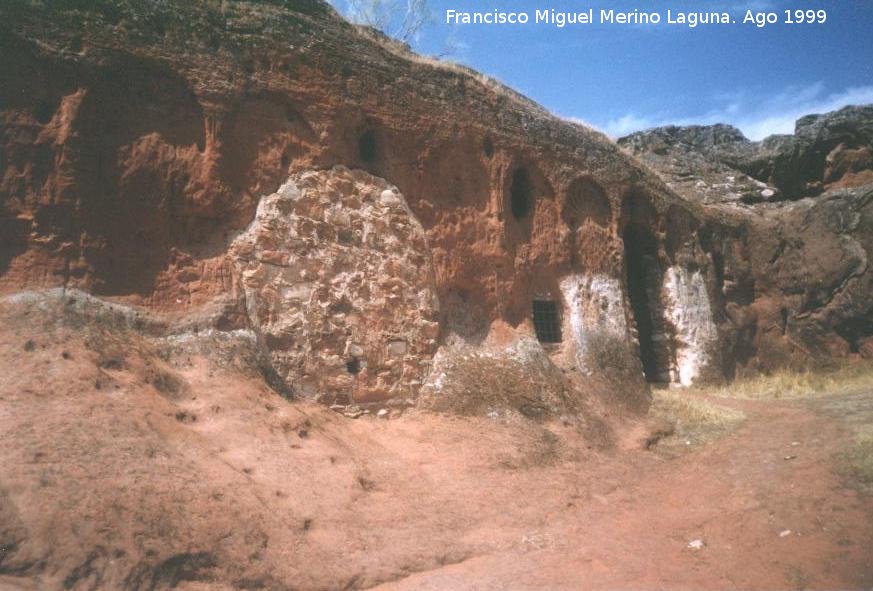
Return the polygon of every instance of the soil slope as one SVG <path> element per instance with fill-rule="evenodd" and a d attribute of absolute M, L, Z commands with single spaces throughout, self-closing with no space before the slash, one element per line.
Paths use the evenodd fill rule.
<path fill-rule="evenodd" d="M 678 458 L 640 449 L 638 442 L 613 447 L 570 424 L 450 416 L 413 411 L 350 419 L 314 404 L 290 403 L 265 387 L 252 367 L 252 336 L 239 332 L 234 339 L 212 332 L 176 339 L 148 336 L 148 322 L 138 323 L 85 298 L 54 299 L 24 294 L 4 304 L 0 321 L 0 434 L 0 585 L 12 589 L 271 589 L 368 588 L 384 584 L 386 589 L 683 588 L 865 588 L 873 584 L 873 498 L 860 495 L 832 471 L 850 436 L 842 418 L 870 409 L 873 393 L 864 390 L 836 414 L 810 402 L 719 402 L 741 408 L 749 418 L 736 432 L 712 443 L 691 445 Z M 705 542 L 701 550 L 687 547 L 694 538 Z"/>

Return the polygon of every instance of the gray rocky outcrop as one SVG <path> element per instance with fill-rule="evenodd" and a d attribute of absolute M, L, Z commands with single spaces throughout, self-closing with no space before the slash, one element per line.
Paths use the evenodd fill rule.
<path fill-rule="evenodd" d="M 845 188 L 873 182 L 873 105 L 849 106 L 831 113 L 808 115 L 797 120 L 794 135 L 773 135 L 759 142 L 750 141 L 737 129 L 729 125 L 691 126 L 684 127 L 668 126 L 635 133 L 618 140 L 618 144 L 661 173 L 670 186 L 688 198 L 709 203 L 741 202 L 752 203 L 791 200 L 818 195 L 831 188 Z"/>

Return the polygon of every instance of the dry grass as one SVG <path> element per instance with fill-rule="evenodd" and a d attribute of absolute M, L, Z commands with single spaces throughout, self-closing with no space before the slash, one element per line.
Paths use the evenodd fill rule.
<path fill-rule="evenodd" d="M 712 403 L 697 397 L 686 390 L 655 390 L 650 415 L 666 424 L 656 438 L 647 444 L 647 448 L 657 442 L 657 447 L 650 448 L 667 457 L 676 457 L 694 449 L 694 446 L 713 441 L 731 432 L 744 422 L 746 416 L 743 412 Z"/>
<path fill-rule="evenodd" d="M 695 387 L 686 390 L 691 394 L 699 394 L 727 398 L 758 399 L 785 399 L 837 394 L 864 388 L 873 388 L 873 363 L 865 362 L 844 363 L 829 370 L 797 372 L 782 370 L 766 375 L 739 380 L 723 386 Z"/>
<path fill-rule="evenodd" d="M 785 370 L 720 386 L 688 388 L 682 395 L 668 393 L 655 393 L 655 406 L 664 405 L 668 412 L 679 417 L 686 416 L 688 424 L 715 425 L 729 421 L 731 410 L 691 398 L 703 395 L 725 398 L 768 400 L 806 400 L 844 422 L 854 435 L 842 453 L 838 469 L 863 492 L 873 495 L 873 405 L 870 401 L 873 388 L 873 363 L 856 361 L 817 371 L 793 372 Z M 678 395 L 684 400 L 677 402 L 669 399 Z M 717 416 L 723 411 L 728 411 L 724 417 Z M 698 401 L 702 406 L 694 409 Z"/>
<path fill-rule="evenodd" d="M 707 430 L 722 430 L 729 429 L 743 421 L 746 416 L 740 411 L 717 405 L 696 397 L 688 391 L 664 390 L 656 390 L 653 394 L 652 413 L 675 422 L 677 434 L 684 432 Z"/>
<path fill-rule="evenodd" d="M 576 403 L 558 369 L 551 364 L 545 354 L 526 363 L 510 353 L 493 355 L 471 352 L 452 354 L 434 371 L 444 376 L 423 391 L 420 401 L 423 408 L 436 411 L 471 416 L 498 415 L 517 412 L 528 418 L 540 420 L 573 413 Z"/>
<path fill-rule="evenodd" d="M 873 390 L 868 388 L 859 390 L 840 396 L 823 397 L 812 401 L 819 410 L 841 421 L 851 433 L 851 437 L 846 441 L 837 465 L 838 471 L 842 473 L 850 483 L 864 493 L 873 495 Z"/>

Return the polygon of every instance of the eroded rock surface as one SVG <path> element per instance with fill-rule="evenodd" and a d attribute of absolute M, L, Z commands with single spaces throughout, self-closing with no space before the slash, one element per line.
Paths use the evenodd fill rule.
<path fill-rule="evenodd" d="M 729 125 L 717 124 L 709 126 L 668 126 L 631 134 L 618 140 L 619 145 L 659 172 L 670 186 L 688 199 L 705 203 L 754 203 L 782 199 L 782 194 L 779 188 L 749 175 L 732 165 L 743 154 L 750 154 L 756 152 L 756 144 L 750 141 L 737 129 Z"/>
<path fill-rule="evenodd" d="M 545 358 L 564 375 L 541 399 L 599 397 L 607 391 L 623 391 L 643 409 L 649 397 L 645 381 L 686 382 L 799 362 L 799 355 L 845 355 L 866 347 L 864 306 L 837 295 L 866 276 L 859 262 L 869 251 L 855 230 L 825 229 L 764 211 L 773 202 L 860 182 L 869 167 L 869 108 L 800 120 L 796 135 L 752 143 L 727 126 L 658 130 L 621 142 L 641 160 L 659 170 L 661 178 L 599 133 L 561 120 L 503 85 L 464 68 L 417 57 L 395 42 L 345 23 L 324 1 L 127 3 L 108 0 L 73 5 L 10 0 L 0 6 L 0 263 L 0 292 L 70 287 L 214 330 L 256 330 L 269 367 L 290 390 L 331 403 L 413 396 L 439 346 L 446 359 L 467 350 L 535 365 Z M 385 232 L 410 248 L 395 270 L 386 249 L 353 261 L 347 255 L 348 222 L 366 209 L 335 205 L 344 190 L 332 185 L 329 199 L 291 224 L 269 199 L 289 177 L 340 166 L 363 170 L 374 177 L 355 176 L 355 184 L 396 187 L 406 200 L 407 237 Z M 821 265 L 792 275 L 786 265 L 813 241 L 812 231 L 822 232 Z M 497 389 L 519 390 L 518 373 L 497 371 L 489 378 Z M 534 319 L 536 305 L 552 311 L 552 336 L 544 339 Z M 379 288 L 376 295 L 356 291 L 357 272 Z M 271 221 L 259 222 L 227 253 L 235 239 L 268 210 Z M 514 355 L 540 336 L 538 355 Z M 431 297 L 441 302 L 411 314 L 415 302 Z M 319 240 L 307 244 L 289 239 L 291 230 Z M 385 301 L 392 314 L 365 306 L 364 301 Z M 845 219 L 866 215 L 856 199 Z M 402 294 L 392 308 L 390 278 Z M 709 351 L 713 323 L 720 349 Z M 771 336 L 771 324 L 786 330 Z"/>
<path fill-rule="evenodd" d="M 553 538 L 575 540 L 600 540 L 578 521 L 588 496 L 616 508 L 640 482 L 637 467 L 601 462 L 593 448 L 613 446 L 649 406 L 648 381 L 683 383 L 873 352 L 870 254 L 873 250 L 873 192 L 859 187 L 783 204 L 721 208 L 718 203 L 800 197 L 782 179 L 806 161 L 789 138 L 772 138 L 762 147 L 778 155 L 741 168 L 748 142 L 728 128 L 668 134 L 660 151 L 672 168 L 657 175 L 591 129 L 562 121 L 517 93 L 473 71 L 415 56 L 386 38 L 347 24 L 322 0 L 223 2 L 199 0 L 52 2 L 0 1 L 0 418 L 0 582 L 43 589 L 368 588 L 398 580 L 416 586 L 416 573 L 481 563 L 500 551 L 513 566 L 546 521 L 574 524 Z M 822 172 L 797 177 L 804 189 L 861 178 L 869 156 L 863 135 L 825 122 L 809 122 L 828 137 Z M 651 482 L 700 482 L 711 466 L 677 480 L 660 461 Z M 380 410 L 316 407 L 305 398 L 343 405 L 379 401 Z M 759 428 L 757 451 L 787 445 Z M 420 407 L 467 417 L 394 409 L 417 395 Z M 566 581 L 564 562 L 537 586 Z M 503 588 L 519 582 L 512 569 L 499 568 Z M 621 513 L 602 532 L 638 522 Z M 653 584 L 606 578 L 608 588 Z M 650 547 L 674 555 L 656 535 Z M 838 577 L 831 587 L 864 586 Z M 717 485 L 705 499 L 726 496 Z M 822 496 L 835 488 L 823 477 Z M 305 400 L 284 401 L 277 390 Z"/>
<path fill-rule="evenodd" d="M 757 305 L 759 322 L 768 339 L 785 342 L 793 357 L 812 364 L 823 355 L 841 357 L 864 352 L 873 339 L 873 271 L 870 264 L 873 253 L 873 184 L 850 189 L 834 189 L 814 199 L 808 199 L 764 213 L 767 223 L 757 225 L 749 239 L 756 288 L 761 300 Z M 777 351 L 778 347 L 765 344 L 761 347 Z"/>
<path fill-rule="evenodd" d="M 338 167 L 330 171 L 301 173 L 293 177 L 274 194 L 261 198 L 254 221 L 230 248 L 244 293 L 249 317 L 272 361 L 272 365 L 295 394 L 329 403 L 371 402 L 388 398 L 415 396 L 429 368 L 439 337 L 438 308 L 431 257 L 423 230 L 396 187 L 366 173 Z"/>
<path fill-rule="evenodd" d="M 698 218 L 700 245 L 709 260 L 709 273 L 704 278 L 721 349 L 709 357 L 719 359 L 725 376 L 789 366 L 803 367 L 853 355 L 870 355 L 868 350 L 873 334 L 873 308 L 870 304 L 872 274 L 868 262 L 873 251 L 870 240 L 873 163 L 868 157 L 873 145 L 873 106 L 860 106 L 798 119 L 794 136 L 773 136 L 760 142 L 750 142 L 736 129 L 725 125 L 658 128 L 619 139 L 619 144 L 654 168 L 667 183 L 691 203 L 706 203 Z M 690 335 L 681 336 L 695 306 L 670 314 L 678 340 L 687 341 Z M 677 368 L 682 353 L 677 340 Z"/>
<path fill-rule="evenodd" d="M 608 354 L 608 341 L 628 342 L 629 336 L 622 287 L 619 280 L 610 276 L 578 274 L 565 277 L 561 283 L 561 290 L 569 312 L 568 324 L 571 341 L 575 346 L 576 360 L 580 369 L 585 373 L 591 373 L 596 363 L 591 357 L 598 354 Z M 607 352 L 597 351 L 605 347 Z"/>
<path fill-rule="evenodd" d="M 325 399 L 404 397 L 417 380 L 407 363 L 413 355 L 425 366 L 434 349 L 421 349 L 405 326 L 391 337 L 391 360 L 384 359 L 387 333 L 366 344 L 338 333 L 355 327 L 359 319 L 331 320 L 327 311 L 301 334 L 296 334 L 296 308 L 314 286 L 271 267 L 293 244 L 263 251 L 246 263 L 272 269 L 260 284 L 236 290 L 240 258 L 228 255 L 229 243 L 253 221 L 262 198 L 275 192 L 292 175 L 339 166 L 364 170 L 398 188 L 428 241 L 434 293 L 442 306 L 428 337 L 478 347 L 497 331 L 506 344 L 535 339 L 531 302 L 541 300 L 556 307 L 560 324 L 572 315 L 559 286 L 564 277 L 597 273 L 621 287 L 624 281 L 623 205 L 632 193 L 655 213 L 643 221 L 658 235 L 667 209 L 684 205 L 661 181 L 596 131 L 562 121 L 510 89 L 467 69 L 414 56 L 398 44 L 344 22 L 325 2 L 168 2 L 131 4 L 105 0 L 75 6 L 14 0 L 0 5 L 0 42 L 5 58 L 0 65 L 0 174 L 2 245 L 0 253 L 0 292 L 57 287 L 74 288 L 176 318 L 204 317 L 203 327 L 224 330 L 256 328 L 272 368 L 298 393 Z M 644 404 L 648 395 L 631 341 L 619 359 L 636 374 L 621 387 Z M 572 342 L 550 344 L 541 354 L 570 373 L 579 371 Z M 343 236 L 344 215 L 323 219 L 319 230 Z M 309 330 L 319 323 L 332 335 L 320 340 Z M 319 358 L 308 368 L 306 348 Z M 663 250 L 663 268 L 676 262 Z M 497 381 L 516 379 L 496 372 Z"/>
<path fill-rule="evenodd" d="M 830 113 L 809 115 L 797 120 L 794 135 L 773 135 L 759 142 L 750 141 L 737 129 L 729 125 L 719 124 L 709 126 L 663 127 L 635 133 L 617 140 L 620 145 L 660 172 L 671 187 L 690 199 L 711 203 L 755 203 L 797 199 L 818 195 L 831 188 L 849 188 L 873 182 L 873 105 L 846 107 Z"/>
<path fill-rule="evenodd" d="M 710 298 L 703 275 L 697 270 L 689 270 L 683 267 L 672 267 L 667 270 L 664 288 L 666 305 L 666 315 L 674 330 L 675 370 L 671 380 L 683 385 L 690 385 L 705 371 L 713 367 L 713 361 L 717 362 L 718 334 L 711 307 Z"/>

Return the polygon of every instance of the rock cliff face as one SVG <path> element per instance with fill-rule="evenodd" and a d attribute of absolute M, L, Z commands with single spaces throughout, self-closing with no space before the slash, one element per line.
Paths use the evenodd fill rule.
<path fill-rule="evenodd" d="M 257 328 L 267 357 L 292 392 L 338 402 L 410 395 L 428 371 L 435 342 L 446 348 L 445 358 L 473 346 L 512 362 L 519 342 L 535 338 L 533 302 L 553 307 L 557 340 L 540 349 L 547 360 L 587 381 L 591 376 L 589 325 L 578 321 L 589 301 L 572 308 L 561 286 L 576 279 L 601 286 L 611 305 L 601 312 L 624 359 L 639 369 L 621 384 L 640 403 L 647 398 L 633 337 L 636 324 L 624 290 L 624 228 L 632 225 L 652 238 L 650 255 L 666 268 L 676 263 L 662 247 L 667 207 L 685 207 L 661 182 L 596 132 L 560 121 L 510 90 L 462 68 L 422 60 L 374 34 L 351 27 L 322 2 L 212 4 L 172 2 L 135 5 L 109 0 L 82 6 L 9 2 L 0 7 L 2 66 L 2 247 L 0 287 L 5 291 L 61 285 L 223 329 Z M 340 164 L 388 180 L 326 180 L 302 191 L 306 211 L 297 215 L 289 187 L 270 198 L 291 176 L 293 184 Z M 404 213 L 382 220 L 374 204 L 347 205 L 354 193 L 394 185 Z M 343 240 L 363 238 L 342 228 L 345 222 L 374 226 L 369 239 L 396 239 L 409 253 L 366 249 L 351 255 Z M 560 390 L 582 393 L 586 386 L 562 381 Z M 388 313 L 372 309 L 384 294 Z M 408 323 L 400 318 L 417 306 Z"/>
<path fill-rule="evenodd" d="M 618 140 L 618 144 L 661 173 L 670 186 L 689 199 L 711 203 L 732 202 L 753 203 L 792 200 L 818 195 L 829 189 L 853 187 L 873 183 L 873 105 L 849 106 L 831 113 L 805 116 L 797 120 L 794 135 L 775 135 L 758 142 L 749 141 L 736 127 L 720 124 L 710 126 L 664 127 L 636 133 Z"/>
<path fill-rule="evenodd" d="M 748 141 L 738 130 L 725 125 L 658 128 L 619 139 L 619 144 L 658 171 L 668 184 L 687 199 L 711 205 L 703 211 L 703 247 L 710 252 L 715 266 L 717 288 L 713 305 L 724 312 L 715 314 L 725 348 L 722 357 L 736 360 L 726 371 L 768 370 L 783 365 L 807 366 L 835 357 L 873 354 L 873 272 L 869 265 L 871 253 L 870 230 L 873 219 L 873 162 L 867 157 L 873 149 L 873 106 L 845 108 L 825 115 L 810 115 L 797 121 L 795 136 L 775 136 L 758 143 Z"/>
<path fill-rule="evenodd" d="M 620 390 L 624 409 L 645 409 L 650 381 L 684 383 L 733 375 L 741 369 L 782 363 L 782 351 L 760 335 L 773 313 L 758 301 L 761 286 L 774 280 L 761 257 L 791 255 L 796 239 L 781 220 L 708 212 L 698 204 L 698 192 L 670 186 L 602 135 L 553 117 L 532 102 L 472 71 L 415 56 L 389 40 L 345 23 L 321 0 L 240 2 L 130 2 L 50 3 L 11 0 L 0 7 L 0 284 L 3 292 L 54 287 L 75 288 L 164 316 L 172 327 L 255 330 L 269 372 L 290 394 L 339 403 L 414 399 L 423 385 L 437 407 L 490 408 L 455 398 L 507 401 L 536 381 L 539 400 L 532 407 L 554 414 L 580 407 L 580 400 Z M 666 155 L 681 173 L 682 160 L 673 151 L 686 144 L 732 154 L 748 143 L 729 128 L 716 128 L 684 143 L 685 131 L 664 132 L 663 146 L 650 151 L 645 137 L 632 150 L 643 158 Z M 752 192 L 788 195 L 784 171 L 804 166 L 806 149 L 783 148 L 780 157 L 743 166 Z M 865 148 L 835 123 L 809 122 L 843 146 L 821 178 L 803 177 L 803 186 L 859 174 Z M 794 277 L 786 327 L 830 297 L 812 275 Z M 851 277 L 861 277 L 861 249 L 842 239 L 826 247 L 853 254 L 827 285 L 844 290 Z M 469 360 L 494 368 L 473 391 L 463 380 Z M 850 322 L 838 313 L 824 324 L 810 315 L 809 326 L 830 334 Z M 712 159 L 705 149 L 699 164 L 734 174 L 728 156 Z M 833 223 L 865 224 L 859 195 L 847 219 Z M 782 299 L 766 304 L 781 318 Z M 758 233 L 774 251 L 764 256 Z M 820 346 L 804 339 L 805 351 Z"/>
<path fill-rule="evenodd" d="M 27 589 L 361 589 L 413 578 L 424 571 L 547 546 L 525 542 L 544 523 L 569 515 L 581 537 L 576 504 L 615 488 L 622 504 L 647 463 L 653 481 L 670 472 L 653 459 L 611 462 L 595 451 L 635 437 L 649 402 L 649 382 L 684 384 L 873 351 L 873 272 L 873 187 L 844 188 L 867 175 L 864 127 L 824 117 L 805 126 L 830 139 L 819 145 L 781 137 L 757 149 L 729 128 L 659 131 L 624 143 L 631 155 L 595 131 L 557 119 L 523 97 L 473 72 L 415 56 L 380 36 L 348 25 L 320 0 L 0 0 L 0 435 L 0 586 Z M 773 197 L 794 199 L 794 181 L 806 191 L 829 190 L 818 197 L 749 205 Z M 322 402 L 350 417 L 370 413 L 393 422 L 354 421 L 305 400 Z M 820 173 L 804 164 L 812 153 L 825 156 Z M 748 191 L 722 187 L 730 175 L 748 185 Z M 626 513 L 600 527 L 610 535 Z"/>

